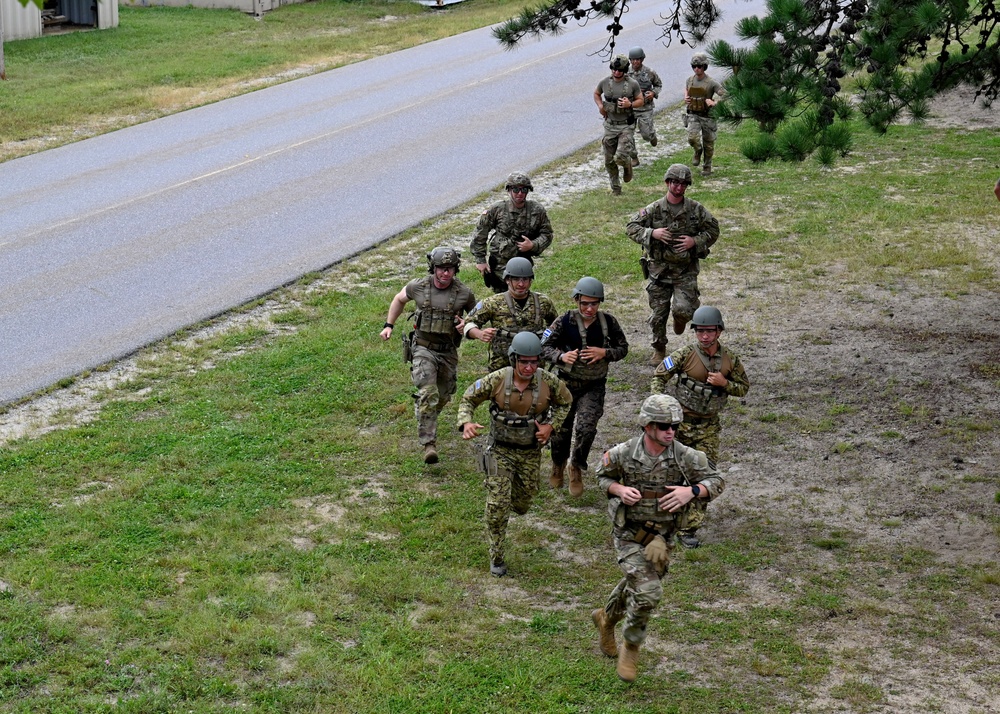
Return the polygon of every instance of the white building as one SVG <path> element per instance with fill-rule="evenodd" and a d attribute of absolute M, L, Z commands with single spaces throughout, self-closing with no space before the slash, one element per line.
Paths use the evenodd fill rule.
<path fill-rule="evenodd" d="M 119 17 L 117 0 L 56 0 L 46 3 L 49 7 L 44 13 L 33 1 L 24 6 L 17 0 L 0 0 L 0 10 L 2 16 L 3 37 L 4 41 L 35 38 L 43 36 L 43 27 L 68 26 L 93 27 L 99 29 L 106 29 L 118 26 Z"/>

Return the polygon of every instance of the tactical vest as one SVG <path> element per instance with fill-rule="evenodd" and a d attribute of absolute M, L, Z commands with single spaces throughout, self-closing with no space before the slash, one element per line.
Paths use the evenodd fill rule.
<path fill-rule="evenodd" d="M 537 446 L 535 417 L 539 410 L 543 381 L 536 377 L 532 393 L 532 402 L 527 414 L 522 415 L 510 409 L 510 400 L 513 389 L 513 367 L 506 367 L 503 386 L 503 404 L 498 404 L 495 399 L 490 406 L 490 412 L 492 419 L 491 432 L 495 441 L 500 445 L 527 448 Z M 546 394 L 544 407 L 540 411 L 544 412 L 548 405 L 548 394 Z"/>
<path fill-rule="evenodd" d="M 657 459 L 651 472 L 645 472 L 642 462 L 630 457 L 635 449 L 642 447 L 633 445 L 628 458 L 624 459 L 622 465 L 624 475 L 622 485 L 634 488 L 649 496 L 641 499 L 634 505 L 625 505 L 625 517 L 627 521 L 636 521 L 640 522 L 651 521 L 660 523 L 674 521 L 687 510 L 688 505 L 675 514 L 658 507 L 658 499 L 665 494 L 665 486 L 690 485 L 689 481 L 678 465 L 671 449 L 668 459 Z"/>
<path fill-rule="evenodd" d="M 568 380 L 578 382 L 584 382 L 605 378 L 608 372 L 608 361 L 605 359 L 598 362 L 585 364 L 579 359 L 572 366 L 562 365 L 561 370 Z M 569 313 L 574 317 L 581 338 L 581 352 L 588 347 L 587 340 L 587 332 L 582 315 L 578 310 L 573 310 Z M 605 349 L 609 348 L 610 341 L 606 316 L 601 310 L 597 314 L 602 334 L 602 342 L 599 346 Z"/>
<path fill-rule="evenodd" d="M 693 263 L 695 259 L 691 251 L 676 252 L 668 245 L 659 240 L 650 239 L 647 254 L 650 262 L 649 269 L 651 278 L 656 279 L 669 266 L 685 266 Z M 672 211 L 664 208 L 661 202 L 656 202 L 648 209 L 652 228 L 666 228 L 674 238 L 684 235 L 691 235 L 691 229 L 688 225 L 688 201 L 684 200 L 681 211 L 675 215 Z"/>
<path fill-rule="evenodd" d="M 436 288 L 432 285 L 433 277 L 429 275 L 421 284 L 423 299 L 413 318 L 417 337 L 439 345 L 439 348 L 450 345 L 454 346 L 456 342 L 455 320 L 456 316 L 455 306 L 462 292 L 460 284 L 454 280 L 448 290 L 448 300 L 447 307 L 443 308 L 432 306 L 432 299 Z"/>
<path fill-rule="evenodd" d="M 631 72 L 627 75 L 636 81 L 642 91 L 645 99 L 645 92 L 653 90 L 653 83 L 646 67 L 642 67 L 636 74 Z M 634 111 L 647 111 L 653 108 L 653 99 L 644 102 L 643 107 Z"/>
<path fill-rule="evenodd" d="M 540 338 L 546 326 L 542 324 L 540 300 L 537 293 L 530 292 L 533 308 L 532 317 L 527 325 L 518 320 L 514 300 L 509 291 L 503 294 L 510 313 L 510 325 L 505 327 L 498 327 L 491 342 L 494 346 L 494 352 L 505 354 L 513 338 L 521 332 L 530 331 Z"/>
<path fill-rule="evenodd" d="M 631 84 L 629 76 L 625 75 L 621 82 L 615 82 L 610 76 L 602 83 L 604 108 L 607 113 L 606 120 L 615 123 L 626 123 L 632 115 L 632 108 L 625 109 L 617 107 L 617 101 L 622 98 L 630 99 L 634 96 L 630 93 Z"/>
<path fill-rule="evenodd" d="M 505 202 L 502 214 L 498 219 L 496 228 L 489 237 L 487 243 L 487 255 L 496 256 L 498 261 L 497 268 L 501 272 L 509 260 L 519 254 L 517 243 L 522 240 L 523 235 L 534 241 L 540 234 L 540 229 L 532 223 L 536 213 L 532 211 L 529 202 L 517 213 L 512 211 L 510 205 Z"/>
<path fill-rule="evenodd" d="M 713 357 L 706 356 L 700 349 L 695 348 L 684 364 L 682 373 L 678 376 L 676 396 L 684 409 L 699 416 L 714 416 L 722 410 L 728 399 L 728 393 L 722 388 L 707 384 L 708 372 L 719 372 L 728 377 L 732 369 L 732 362 L 728 355 L 724 355 L 721 346 Z"/>
<path fill-rule="evenodd" d="M 705 101 L 709 96 L 709 90 L 704 84 L 699 86 L 688 86 L 687 91 L 687 95 L 690 100 L 687 111 L 690 114 L 695 114 L 701 116 L 709 116 L 709 108 Z"/>

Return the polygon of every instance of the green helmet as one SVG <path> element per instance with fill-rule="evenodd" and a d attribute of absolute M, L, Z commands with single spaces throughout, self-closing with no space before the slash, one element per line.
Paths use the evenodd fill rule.
<path fill-rule="evenodd" d="M 512 277 L 517 278 L 534 278 L 533 266 L 530 260 L 520 256 L 516 256 L 508 261 L 502 277 L 505 280 Z"/>
<path fill-rule="evenodd" d="M 683 164 L 672 164 L 665 173 L 664 180 L 665 183 L 671 180 L 678 180 L 686 182 L 687 185 L 691 185 L 693 176 L 691 169 L 687 166 Z"/>
<path fill-rule="evenodd" d="M 428 267 L 428 272 L 433 272 L 435 267 L 454 267 L 457 274 L 460 267 L 460 259 L 459 252 L 451 247 L 439 246 L 434 249 L 427 255 Z"/>
<path fill-rule="evenodd" d="M 623 55 L 617 55 L 610 63 L 610 69 L 613 71 L 627 72 L 630 66 L 629 60 Z"/>
<path fill-rule="evenodd" d="M 709 59 L 706 53 L 698 52 L 693 55 L 691 59 L 691 66 L 693 67 L 699 65 L 707 67 L 709 63 Z"/>
<path fill-rule="evenodd" d="M 533 186 L 529 175 L 523 172 L 515 171 L 508 176 L 505 186 L 505 190 L 509 190 L 516 186 L 524 186 L 533 191 Z"/>
<path fill-rule="evenodd" d="M 695 311 L 691 321 L 692 330 L 697 326 L 716 326 L 721 330 L 725 329 L 723 318 L 721 312 L 717 308 L 710 306 L 701 306 Z"/>
<path fill-rule="evenodd" d="M 540 356 L 542 349 L 541 342 L 538 336 L 532 332 L 529 331 L 520 332 L 514 336 L 507 352 L 509 358 L 512 366 L 518 357 L 531 357 Z"/>
<path fill-rule="evenodd" d="M 678 400 L 667 394 L 655 394 L 646 398 L 640 409 L 638 421 L 640 426 L 644 427 L 651 423 L 679 423 L 683 421 L 683 411 Z"/>
<path fill-rule="evenodd" d="M 629 50 L 628 57 L 630 60 L 637 59 L 645 59 L 646 56 L 644 50 L 640 47 L 634 47 Z"/>
<path fill-rule="evenodd" d="M 584 296 L 596 298 L 603 302 L 605 298 L 604 287 L 602 283 L 595 278 L 587 276 L 580 279 L 577 283 L 573 291 L 572 296 L 574 300 L 580 296 Z"/>

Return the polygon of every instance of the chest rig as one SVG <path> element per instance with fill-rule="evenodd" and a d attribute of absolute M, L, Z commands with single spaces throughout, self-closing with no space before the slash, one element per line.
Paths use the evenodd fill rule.
<path fill-rule="evenodd" d="M 719 372 L 726 376 L 732 371 L 732 363 L 728 356 L 724 355 L 721 347 L 711 358 L 696 347 L 684 366 L 684 370 L 678 377 L 676 396 L 684 409 L 700 416 L 713 416 L 719 413 L 727 403 L 728 395 L 723 388 L 714 386 L 707 382 L 709 372 Z"/>
<path fill-rule="evenodd" d="M 414 323 L 417 339 L 429 342 L 431 347 L 449 348 L 455 345 L 456 340 L 455 319 L 456 315 L 455 307 L 460 294 L 460 287 L 457 281 L 453 281 L 448 291 L 446 308 L 436 307 L 432 304 L 436 289 L 433 285 L 433 277 L 429 275 L 421 285 L 423 298 L 419 307 L 414 314 Z"/>
<path fill-rule="evenodd" d="M 497 227 L 488 240 L 488 254 L 497 256 L 503 264 L 519 254 L 517 243 L 525 236 L 532 240 L 536 239 L 540 233 L 540 229 L 535 225 L 535 213 L 530 209 L 530 204 L 526 202 L 524 207 L 519 211 L 512 211 L 510 205 L 505 203 L 503 211 L 497 222 Z"/>
<path fill-rule="evenodd" d="M 606 359 L 592 364 L 584 364 L 579 358 L 567 371 L 566 366 L 562 368 L 563 372 L 569 380 L 581 382 L 604 378 L 608 371 L 608 364 Z M 575 323 L 579 332 L 581 341 L 581 351 L 588 347 L 587 332 L 582 315 L 578 310 L 573 310 L 570 314 L 575 319 Z M 602 311 L 598 311 L 597 316 L 602 334 L 602 340 L 599 346 L 606 349 L 610 346 L 610 341 L 606 316 Z"/>
<path fill-rule="evenodd" d="M 507 350 L 515 335 L 524 331 L 530 331 L 540 337 L 546 327 L 542 322 L 540 301 L 536 292 L 529 292 L 532 309 L 530 313 L 526 310 L 522 311 L 517 310 L 513 297 L 507 292 L 503 294 L 508 308 L 510 317 L 507 325 L 497 328 L 491 344 L 492 351 L 496 354 L 506 355 Z"/>
<path fill-rule="evenodd" d="M 542 386 L 542 380 L 536 377 L 532 391 L 532 402 L 526 414 L 522 415 L 510 409 L 510 401 L 513 390 L 513 367 L 506 367 L 503 386 L 503 402 L 499 405 L 495 399 L 490 405 L 490 412 L 492 419 L 491 432 L 498 445 L 522 448 L 533 448 L 537 446 L 535 418 L 538 413 L 547 410 L 547 393 L 545 400 L 546 404 L 540 409 Z"/>
<path fill-rule="evenodd" d="M 661 272 L 675 266 L 687 266 L 695 259 L 690 251 L 675 252 L 670 244 L 666 244 L 658 240 L 650 239 L 647 251 L 647 258 L 649 262 L 650 277 L 656 279 Z M 650 210 L 651 222 L 651 228 L 666 228 L 675 239 L 683 235 L 690 235 L 690 230 L 688 224 L 688 204 L 685 200 L 680 211 L 676 214 L 668 208 L 664 208 L 661 202 L 655 202 Z"/>
<path fill-rule="evenodd" d="M 639 490 L 642 496 L 641 500 L 632 506 L 626 505 L 626 521 L 659 523 L 674 522 L 680 514 L 659 509 L 658 499 L 666 495 L 665 486 L 690 485 L 689 481 L 678 465 L 671 449 L 668 458 L 655 458 L 651 468 L 643 461 L 634 457 L 626 459 L 622 465 L 624 473 L 622 484 Z M 642 450 L 641 441 L 633 448 Z"/>

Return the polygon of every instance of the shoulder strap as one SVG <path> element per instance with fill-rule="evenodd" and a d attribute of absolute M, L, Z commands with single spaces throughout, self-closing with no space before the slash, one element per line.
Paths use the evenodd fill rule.
<path fill-rule="evenodd" d="M 575 319 L 578 330 L 580 334 L 581 344 L 581 350 L 586 349 L 587 347 L 587 343 L 586 328 L 580 311 L 578 309 L 571 311 L 571 313 Z"/>

